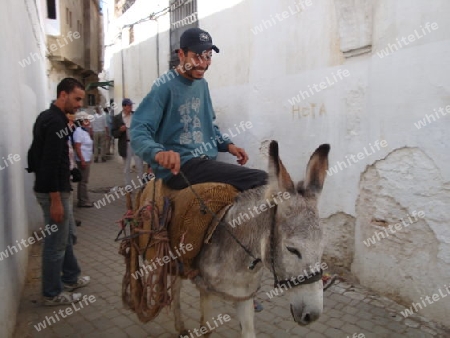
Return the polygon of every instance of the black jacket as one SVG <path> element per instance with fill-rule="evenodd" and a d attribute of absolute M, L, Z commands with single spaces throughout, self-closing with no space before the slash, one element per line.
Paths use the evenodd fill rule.
<path fill-rule="evenodd" d="M 127 140 L 127 135 L 126 131 L 120 131 L 120 127 L 125 124 L 122 117 L 122 112 L 118 113 L 120 114 L 115 115 L 113 119 L 112 129 L 112 133 L 113 137 L 118 139 L 118 147 L 119 155 L 123 157 L 127 157 L 127 144 L 130 140 Z M 134 113 L 133 111 L 132 114 Z"/>
<path fill-rule="evenodd" d="M 41 112 L 37 118 L 33 128 L 33 142 L 30 149 L 31 157 L 35 159 L 32 168 L 36 175 L 34 191 L 39 193 L 60 192 L 71 192 L 70 177 L 70 168 L 68 142 L 68 137 L 70 130 L 68 127 L 68 120 L 64 112 L 52 104 L 48 110 Z"/>

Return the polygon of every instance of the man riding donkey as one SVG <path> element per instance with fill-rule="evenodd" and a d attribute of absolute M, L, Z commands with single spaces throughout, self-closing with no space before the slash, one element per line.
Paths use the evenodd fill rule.
<path fill-rule="evenodd" d="M 180 63 L 176 68 L 168 71 L 165 82 L 157 81 L 135 112 L 131 126 L 131 145 L 136 154 L 151 165 L 157 179 L 162 179 L 165 185 L 171 189 L 179 190 L 195 184 L 215 182 L 229 184 L 239 191 L 243 191 L 265 185 L 267 181 L 267 175 L 265 171 L 243 167 L 248 162 L 248 156 L 243 148 L 238 147 L 222 135 L 215 123 L 215 116 L 207 82 L 203 77 L 211 64 L 213 49 L 217 54 L 219 50 L 213 43 L 209 33 L 199 28 L 190 28 L 181 35 L 180 48 L 175 51 L 178 55 Z M 237 158 L 238 165 L 215 161 L 219 152 L 228 152 Z M 255 311 L 262 311 L 262 306 L 255 301 Z M 205 149 L 200 157 L 198 149 Z"/>

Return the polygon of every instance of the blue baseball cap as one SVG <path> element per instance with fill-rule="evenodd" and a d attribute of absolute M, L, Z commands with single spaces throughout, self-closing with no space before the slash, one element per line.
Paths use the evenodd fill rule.
<path fill-rule="evenodd" d="M 212 39 L 209 33 L 199 28 L 191 28 L 182 33 L 180 40 L 180 49 L 187 48 L 197 54 L 202 54 L 204 51 L 212 49 L 217 53 L 219 53 L 219 48 L 213 44 Z M 175 50 L 177 53 L 179 49 Z"/>
<path fill-rule="evenodd" d="M 124 98 L 122 102 L 122 106 L 133 105 L 133 101 L 132 103 L 131 99 L 127 98 Z"/>

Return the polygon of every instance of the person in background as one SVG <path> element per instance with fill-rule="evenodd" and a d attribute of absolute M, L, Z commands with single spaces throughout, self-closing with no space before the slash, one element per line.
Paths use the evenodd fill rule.
<path fill-rule="evenodd" d="M 112 134 L 113 115 L 114 113 L 113 109 L 108 107 L 104 107 L 104 113 L 106 117 L 107 127 L 108 127 L 108 131 L 106 139 L 106 155 L 110 155 L 114 154 L 114 138 Z M 112 153 L 111 151 L 111 145 L 113 149 Z"/>
<path fill-rule="evenodd" d="M 77 207 L 93 207 L 93 205 L 90 201 L 87 187 L 90 171 L 90 165 L 93 153 L 92 150 L 93 142 L 88 131 L 92 117 L 92 116 L 83 111 L 81 111 L 76 113 L 75 119 L 77 127 L 73 134 L 73 138 L 77 164 L 78 168 L 81 172 L 82 179 L 78 184 L 77 194 L 78 200 Z"/>
<path fill-rule="evenodd" d="M 130 144 L 130 136 L 129 129 L 131 124 L 133 112 L 132 109 L 133 102 L 128 98 L 124 98 L 122 102 L 122 112 L 115 116 L 113 122 L 113 130 L 112 130 L 114 137 L 119 139 L 118 144 L 119 155 L 123 158 L 125 165 L 124 164 L 125 184 L 127 185 L 131 185 L 131 161 L 133 157 L 138 174 L 137 178 L 142 180 L 143 174 L 143 161 L 140 157 L 136 156 Z"/>
<path fill-rule="evenodd" d="M 75 156 L 73 137 L 73 133 L 76 128 L 75 121 L 75 114 L 66 114 L 68 119 L 69 135 L 68 144 L 69 150 L 70 172 L 71 172 L 72 182 L 79 182 L 75 180 L 74 173 L 75 170 L 78 170 L 76 163 Z M 73 205 L 73 194 L 71 194 L 70 202 L 69 205 L 70 209 L 69 224 L 70 231 L 69 231 L 72 236 L 73 244 L 76 244 L 77 239 L 76 234 L 76 230 L 75 226 L 81 226 L 81 220 L 76 220 L 74 216 Z"/>
<path fill-rule="evenodd" d="M 102 107 L 96 107 L 96 113 L 94 114 L 94 118 L 91 125 L 92 127 L 94 138 L 94 162 L 97 163 L 100 157 L 102 162 L 106 162 L 105 153 L 106 141 L 109 136 L 109 130 L 106 119 L 106 116 L 101 108 Z"/>
<path fill-rule="evenodd" d="M 34 190 L 37 200 L 43 211 L 44 219 L 47 225 L 57 225 L 57 231 L 52 232 L 45 237 L 44 241 L 42 259 L 42 291 L 44 299 L 44 305 L 55 306 L 74 303 L 81 300 L 82 294 L 69 292 L 89 284 L 90 280 L 89 276 L 80 276 L 81 271 L 74 253 L 69 228 L 71 186 L 70 185 L 70 168 L 68 142 L 67 134 L 60 133 L 67 128 L 68 119 L 65 114 L 74 114 L 76 110 L 80 108 L 85 95 L 84 86 L 74 78 L 65 78 L 57 85 L 57 99 L 49 109 L 39 114 L 33 127 L 33 141 L 28 154 L 28 171 L 35 173 L 36 178 L 34 186 Z"/>

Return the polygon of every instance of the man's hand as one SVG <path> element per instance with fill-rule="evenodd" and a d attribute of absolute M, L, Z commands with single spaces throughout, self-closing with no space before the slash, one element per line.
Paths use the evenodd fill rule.
<path fill-rule="evenodd" d="M 179 173 L 180 169 L 180 154 L 171 150 L 169 151 L 162 151 L 157 153 L 155 157 L 155 161 L 157 162 L 163 167 L 171 170 L 172 174 L 176 175 Z"/>
<path fill-rule="evenodd" d="M 241 166 L 242 165 L 246 164 L 248 160 L 248 156 L 244 149 L 236 147 L 234 144 L 229 144 L 228 147 L 228 152 L 237 157 L 237 164 L 238 162 Z"/>
<path fill-rule="evenodd" d="M 87 165 L 84 159 L 83 158 L 80 162 L 81 164 L 81 168 L 84 169 L 88 166 Z"/>
<path fill-rule="evenodd" d="M 50 213 L 50 217 L 52 221 L 56 223 L 60 223 L 63 221 L 64 217 L 64 211 L 59 192 L 55 192 L 57 193 L 50 193 L 51 198 Z"/>
<path fill-rule="evenodd" d="M 119 129 L 121 132 L 125 132 L 127 129 L 126 125 L 122 125 Z"/>

